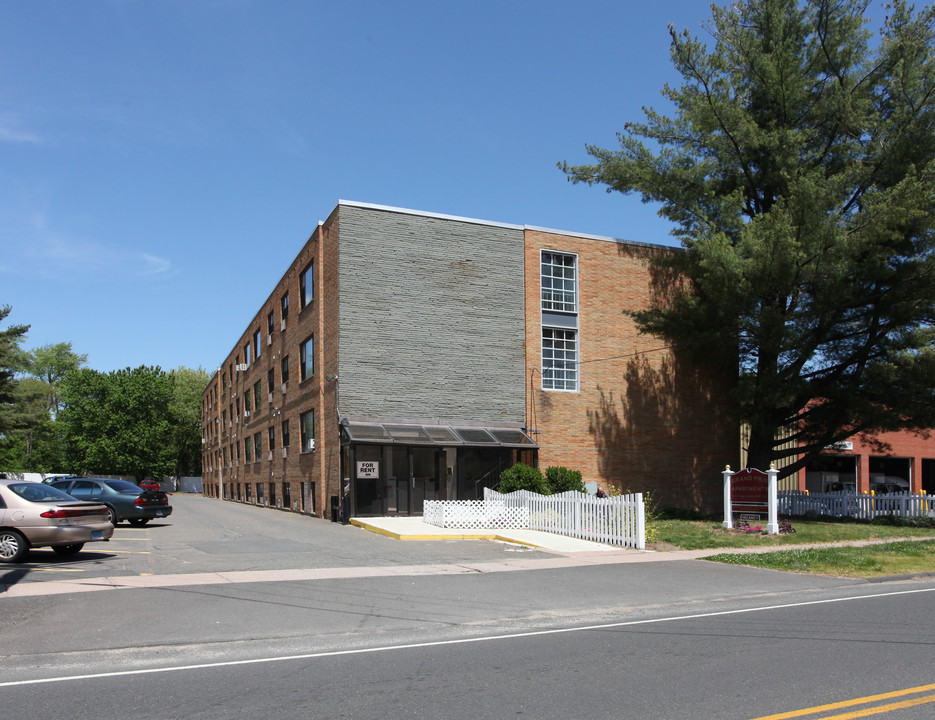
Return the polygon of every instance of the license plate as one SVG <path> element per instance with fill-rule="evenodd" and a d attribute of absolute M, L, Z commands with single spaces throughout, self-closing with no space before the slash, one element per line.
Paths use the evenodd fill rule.
<path fill-rule="evenodd" d="M 157 516 L 162 517 L 164 513 L 162 510 L 157 510 L 156 513 Z"/>
<path fill-rule="evenodd" d="M 91 534 L 91 539 L 94 540 L 103 540 L 104 536 L 103 531 L 97 530 L 99 531 L 92 531 Z"/>

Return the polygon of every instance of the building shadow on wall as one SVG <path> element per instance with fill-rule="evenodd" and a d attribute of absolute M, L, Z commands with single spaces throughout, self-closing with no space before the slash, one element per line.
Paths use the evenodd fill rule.
<path fill-rule="evenodd" d="M 680 507 L 715 514 L 721 499 L 721 471 L 726 464 L 734 463 L 738 440 L 735 423 L 726 416 L 721 398 L 725 387 L 715 378 L 708 377 L 668 352 L 660 358 L 659 354 L 637 356 L 627 363 L 622 386 L 625 394 L 620 396 L 599 386 L 600 397 L 599 406 L 588 413 L 589 431 L 595 438 L 603 477 L 611 479 L 623 491 L 650 492 L 657 508 Z"/>

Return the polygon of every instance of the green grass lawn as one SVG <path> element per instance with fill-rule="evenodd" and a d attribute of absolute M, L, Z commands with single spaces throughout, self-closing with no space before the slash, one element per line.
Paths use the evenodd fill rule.
<path fill-rule="evenodd" d="M 935 572 L 935 540 L 922 541 L 900 541 L 877 545 L 858 547 L 839 547 L 781 550 L 766 553 L 722 554 L 711 556 L 704 559 L 727 564 L 738 564 L 792 572 L 812 573 L 843 577 L 876 577 Z"/>
<path fill-rule="evenodd" d="M 726 548 L 776 548 L 776 552 L 766 552 L 712 555 L 706 559 L 725 563 L 740 564 L 794 572 L 804 572 L 851 577 L 874 577 L 929 572 L 935 572 L 935 529 L 903 527 L 868 523 L 795 520 L 791 522 L 794 533 L 776 535 L 725 529 L 720 521 L 653 520 L 647 524 L 647 544 L 654 550 Z M 841 541 L 886 540 L 885 544 L 855 547 L 832 547 L 782 550 L 783 546 L 843 542 Z M 915 539 L 911 542 L 897 542 L 901 539 Z"/>

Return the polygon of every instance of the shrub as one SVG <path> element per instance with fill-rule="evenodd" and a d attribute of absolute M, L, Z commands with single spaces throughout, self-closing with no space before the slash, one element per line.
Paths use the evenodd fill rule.
<path fill-rule="evenodd" d="M 508 493 L 520 490 L 526 490 L 546 495 L 550 494 L 549 486 L 545 478 L 539 470 L 521 463 L 517 463 L 501 473 L 499 485 L 497 489 L 500 493 Z"/>
<path fill-rule="evenodd" d="M 550 467 L 546 469 L 545 478 L 552 495 L 568 491 L 586 492 L 585 486 L 582 480 L 582 473 L 579 471 L 575 471 L 562 467 Z"/>
<path fill-rule="evenodd" d="M 902 527 L 925 528 L 935 528 L 935 518 L 928 516 L 909 516 L 905 517 L 893 515 L 876 516 L 871 522 L 872 524 Z"/>

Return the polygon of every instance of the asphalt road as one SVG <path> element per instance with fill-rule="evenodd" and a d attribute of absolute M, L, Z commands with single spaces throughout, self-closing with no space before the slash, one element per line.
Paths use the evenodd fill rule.
<path fill-rule="evenodd" d="M 174 513 L 165 523 L 139 528 L 120 525 L 113 540 L 68 560 L 36 550 L 25 565 L 0 569 L 0 705 L 8 717 L 26 719 L 66 713 L 71 718 L 118 718 L 130 713 L 145 718 L 507 718 L 717 718 L 747 720 L 832 704 L 836 707 L 796 717 L 890 717 L 902 720 L 935 717 L 932 657 L 935 634 L 928 621 L 935 603 L 932 579 L 903 579 L 882 583 L 786 574 L 694 560 L 645 562 L 633 551 L 567 556 L 483 541 L 397 541 L 353 527 L 194 496 L 175 495 Z M 883 693 L 886 698 L 837 706 Z"/>

